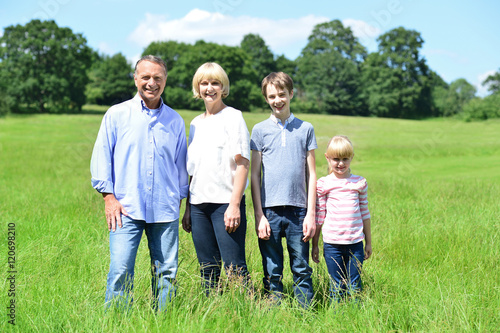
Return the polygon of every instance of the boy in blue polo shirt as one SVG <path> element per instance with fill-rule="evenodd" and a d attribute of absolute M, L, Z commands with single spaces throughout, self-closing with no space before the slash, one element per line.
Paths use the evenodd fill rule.
<path fill-rule="evenodd" d="M 283 255 L 282 238 L 285 237 L 290 258 L 290 264 L 293 275 L 294 293 L 300 304 L 305 307 L 309 306 L 313 296 L 312 269 L 309 265 L 309 241 L 315 233 L 316 172 L 314 151 L 317 147 L 313 126 L 295 117 L 290 110 L 290 102 L 293 97 L 293 81 L 287 74 L 280 72 L 270 74 L 262 80 L 262 92 L 272 111 L 270 118 L 255 125 L 252 131 L 250 146 L 252 151 L 251 174 L 251 187 L 256 227 L 263 264 L 264 276 L 263 281 L 266 292 L 270 293 L 271 300 L 279 303 L 283 296 Z"/>

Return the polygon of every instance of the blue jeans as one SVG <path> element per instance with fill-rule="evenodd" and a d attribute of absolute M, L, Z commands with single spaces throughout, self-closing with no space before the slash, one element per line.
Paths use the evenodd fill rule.
<path fill-rule="evenodd" d="M 225 228 L 224 217 L 228 204 L 217 204 L 213 203 L 193 204 L 190 205 L 192 234 L 194 244 L 200 266 L 201 275 L 207 296 L 211 289 L 218 286 L 220 278 L 222 262 L 228 275 L 242 277 L 245 285 L 249 280 L 249 274 L 247 268 L 245 253 L 245 240 L 247 225 L 245 203 L 244 196 L 240 205 L 240 213 L 241 219 L 239 227 L 232 233 L 228 233 Z"/>
<path fill-rule="evenodd" d="M 363 241 L 353 244 L 345 245 L 324 243 L 324 256 L 330 277 L 330 296 L 333 300 L 338 301 L 347 296 L 355 296 L 356 293 L 362 291 L 361 272 L 364 256 Z"/>
<path fill-rule="evenodd" d="M 312 269 L 309 265 L 309 242 L 303 242 L 303 223 L 306 213 L 306 209 L 304 208 L 289 206 L 274 207 L 264 208 L 263 211 L 271 227 L 271 231 L 270 240 L 265 240 L 259 239 L 259 247 L 261 252 L 263 265 L 264 275 L 263 281 L 265 290 L 270 293 L 275 300 L 282 299 L 283 287 L 282 279 L 284 266 L 283 255 L 282 237 L 286 238 L 287 247 L 290 258 L 290 267 L 293 275 L 294 289 L 295 296 L 302 306 L 308 306 L 313 298 Z"/>
<path fill-rule="evenodd" d="M 179 224 L 178 220 L 166 223 L 148 223 L 138 220 L 134 220 L 122 215 L 122 228 L 117 227 L 116 232 L 110 231 L 109 235 L 110 243 L 110 267 L 107 279 L 107 287 L 105 299 L 107 306 L 113 304 L 119 307 L 128 308 L 133 300 L 129 293 L 133 290 L 134 269 L 136 256 L 143 231 L 146 233 L 151 260 L 152 278 L 151 286 L 155 302 L 154 307 L 161 311 L 165 309 L 175 292 L 175 281 L 178 265 L 178 256 L 179 236 L 178 232 Z"/>

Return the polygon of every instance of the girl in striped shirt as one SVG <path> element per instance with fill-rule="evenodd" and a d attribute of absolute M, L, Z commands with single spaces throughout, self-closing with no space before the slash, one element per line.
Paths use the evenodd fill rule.
<path fill-rule="evenodd" d="M 345 136 L 335 136 L 329 142 L 325 156 L 328 163 L 329 175 L 321 178 L 317 182 L 316 222 L 317 224 L 316 233 L 313 238 L 312 257 L 314 262 L 319 263 L 319 253 L 318 242 L 321 231 L 323 232 L 324 254 L 325 260 L 330 276 L 330 297 L 337 302 L 362 290 L 361 279 L 360 275 L 363 262 L 372 255 L 370 215 L 368 208 L 367 191 L 368 186 L 365 178 L 351 174 L 350 164 L 354 156 L 354 151 L 351 141 Z M 366 244 L 363 250 L 363 238 Z"/>

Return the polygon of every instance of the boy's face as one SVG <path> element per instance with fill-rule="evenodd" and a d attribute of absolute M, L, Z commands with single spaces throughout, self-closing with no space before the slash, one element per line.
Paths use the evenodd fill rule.
<path fill-rule="evenodd" d="M 287 89 L 283 89 L 279 87 L 272 84 L 269 84 L 266 89 L 267 90 L 266 97 L 266 101 L 270 106 L 272 110 L 273 115 L 282 120 L 284 120 L 288 118 L 290 114 L 290 102 L 293 97 L 293 91 L 289 92 Z"/>

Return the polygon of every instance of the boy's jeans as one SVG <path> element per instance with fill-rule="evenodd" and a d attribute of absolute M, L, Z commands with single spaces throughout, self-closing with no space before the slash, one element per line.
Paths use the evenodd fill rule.
<path fill-rule="evenodd" d="M 109 235 L 110 243 L 110 269 L 108 275 L 105 301 L 107 306 L 113 304 L 125 308 L 129 307 L 132 301 L 130 294 L 133 288 L 134 268 L 137 251 L 144 230 L 146 234 L 151 259 L 152 273 L 152 291 L 155 298 L 155 307 L 160 311 L 165 309 L 175 292 L 174 284 L 178 267 L 178 256 L 179 236 L 178 232 L 179 224 L 178 220 L 165 223 L 148 223 L 138 220 L 134 220 L 122 215 L 122 228 L 117 227 L 115 232 L 111 231 Z"/>
<path fill-rule="evenodd" d="M 360 277 L 364 256 L 363 241 L 354 244 L 342 245 L 324 243 L 324 255 L 330 278 L 330 296 L 332 300 L 339 301 L 346 296 L 355 296 L 356 293 L 362 291 L 361 275 Z"/>
<path fill-rule="evenodd" d="M 306 209 L 292 206 L 281 206 L 277 207 L 271 207 L 262 209 L 271 227 L 271 234 L 269 240 L 265 240 L 259 239 L 259 247 L 261 252 L 264 272 L 264 277 L 263 281 L 265 290 L 271 293 L 273 298 L 282 299 L 283 285 L 282 281 L 283 273 L 283 254 L 282 237 L 286 237 L 287 248 L 289 253 L 291 270 L 293 275 L 294 289 L 294 294 L 301 305 L 306 307 L 310 304 L 313 297 L 312 270 L 308 263 L 309 259 L 309 242 L 303 242 L 303 221 L 306 214 Z"/>

